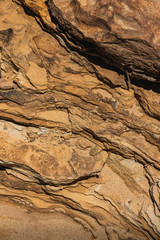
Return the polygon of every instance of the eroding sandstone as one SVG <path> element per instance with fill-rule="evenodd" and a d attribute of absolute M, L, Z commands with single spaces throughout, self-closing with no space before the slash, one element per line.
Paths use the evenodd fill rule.
<path fill-rule="evenodd" d="M 159 83 L 160 79 L 159 30 L 159 15 L 160 5 L 158 1 L 112 1 L 44 0 L 6 0 L 0 2 L 0 134 L 0 239 L 5 240 L 34 239 L 46 239 L 50 240 L 75 239 L 120 240 L 124 239 L 155 240 L 160 239 L 160 108 Z"/>

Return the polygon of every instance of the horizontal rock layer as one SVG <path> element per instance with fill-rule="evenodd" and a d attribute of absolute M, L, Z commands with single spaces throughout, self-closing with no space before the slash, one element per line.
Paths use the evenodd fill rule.
<path fill-rule="evenodd" d="M 0 118 L 0 197 L 1 201 L 0 232 L 1 239 L 15 240 L 22 239 L 92 239 L 105 240 L 128 239 L 159 239 L 160 235 L 160 174 L 160 137 L 159 54 L 159 2 L 155 0 L 151 4 L 147 1 L 88 1 L 68 0 L 59 1 L 25 0 L 7 1 L 0 1 Z"/>

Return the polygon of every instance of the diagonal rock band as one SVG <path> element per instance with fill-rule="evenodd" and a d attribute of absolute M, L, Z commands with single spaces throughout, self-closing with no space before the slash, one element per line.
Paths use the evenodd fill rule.
<path fill-rule="evenodd" d="M 116 70 L 121 72 L 121 71 L 132 79 L 134 79 L 160 83 L 160 57 L 158 53 L 159 43 L 152 40 L 153 38 L 157 38 L 158 31 L 153 33 L 150 31 L 151 23 L 146 21 L 146 16 L 136 5 L 132 4 L 128 5 L 130 9 L 131 14 L 125 13 L 123 17 L 121 11 L 122 6 L 115 1 L 106 1 L 106 14 L 102 15 L 96 14 L 101 11 L 104 6 L 100 3 L 95 4 L 92 11 L 77 0 L 70 1 L 68 9 L 74 14 L 70 15 L 67 12 L 67 8 L 61 8 L 61 2 L 51 0 L 45 1 L 39 0 L 35 1 L 31 0 L 19 0 L 22 4 L 24 6 L 30 9 L 34 14 L 40 18 L 44 28 L 53 35 L 57 35 L 57 40 L 64 43 L 66 47 L 73 51 L 77 51 L 87 57 L 92 57 L 97 58 L 96 63 L 98 66 L 101 60 L 106 67 L 106 68 L 110 65 L 118 69 Z M 152 24 L 154 24 L 154 17 L 151 12 L 148 17 L 152 18 Z M 124 24 L 121 19 L 124 18 L 123 21 L 127 24 L 124 29 Z M 132 26 L 137 24 L 137 28 Z M 86 30 L 85 25 L 89 28 Z M 152 35 L 154 34 L 151 39 L 150 35 Z M 109 17 L 111 13 L 112 17 Z M 140 13 L 141 15 L 139 20 Z"/>

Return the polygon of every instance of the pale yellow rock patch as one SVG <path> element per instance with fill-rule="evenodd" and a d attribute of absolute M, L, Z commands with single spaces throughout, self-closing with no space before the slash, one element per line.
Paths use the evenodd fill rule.
<path fill-rule="evenodd" d="M 41 118 L 39 119 L 44 119 L 48 121 L 58 122 L 62 123 L 69 124 L 68 115 L 66 112 L 62 111 L 51 110 L 49 111 L 45 111 L 37 113 L 36 117 Z"/>
<path fill-rule="evenodd" d="M 29 63 L 30 65 L 26 75 L 29 79 L 29 80 L 34 87 L 41 91 L 45 91 L 47 88 L 47 73 L 45 68 L 42 68 L 37 65 L 33 62 L 30 61 Z"/>

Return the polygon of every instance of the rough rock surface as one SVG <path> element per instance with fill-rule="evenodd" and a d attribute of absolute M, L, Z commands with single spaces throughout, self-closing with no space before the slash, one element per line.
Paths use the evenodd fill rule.
<path fill-rule="evenodd" d="M 160 71 L 160 19 L 159 15 L 160 5 L 158 0 L 151 1 L 81 0 L 15 0 L 0 1 L 0 137 L 0 239 L 5 240 L 37 240 L 88 239 L 109 240 L 160 240 L 160 97 L 159 93 Z"/>

